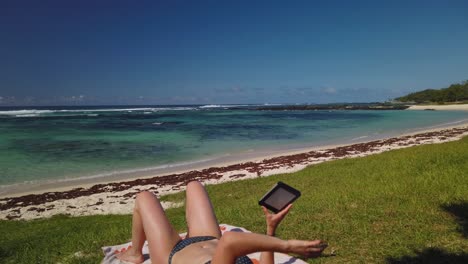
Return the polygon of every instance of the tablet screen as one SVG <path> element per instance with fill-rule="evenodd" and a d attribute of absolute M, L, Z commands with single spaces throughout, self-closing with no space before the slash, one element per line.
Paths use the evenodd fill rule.
<path fill-rule="evenodd" d="M 289 192 L 285 189 L 281 188 L 278 188 L 274 193 L 265 200 L 265 202 L 273 207 L 278 208 L 283 208 L 287 206 L 295 197 L 294 193 Z"/>
<path fill-rule="evenodd" d="M 272 189 L 263 196 L 259 202 L 260 205 L 264 206 L 270 210 L 276 213 L 282 210 L 287 206 L 298 198 L 301 194 L 299 191 L 288 185 L 282 182 L 278 182 Z"/>

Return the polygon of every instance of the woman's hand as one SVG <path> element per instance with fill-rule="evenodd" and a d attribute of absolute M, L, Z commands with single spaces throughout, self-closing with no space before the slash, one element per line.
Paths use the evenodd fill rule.
<path fill-rule="evenodd" d="M 262 205 L 263 212 L 264 212 L 267 225 L 267 235 L 274 236 L 276 231 L 276 228 L 288 213 L 292 206 L 292 203 L 285 208 L 281 211 L 275 214 L 269 212 L 268 209 L 263 206 Z"/>

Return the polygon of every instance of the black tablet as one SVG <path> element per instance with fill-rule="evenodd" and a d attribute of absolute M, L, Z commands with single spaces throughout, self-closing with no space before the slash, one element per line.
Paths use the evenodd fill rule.
<path fill-rule="evenodd" d="M 263 196 L 259 202 L 259 205 L 265 206 L 268 209 L 275 213 L 277 213 L 282 210 L 290 204 L 300 197 L 301 193 L 294 188 L 282 182 L 278 182 L 272 189 Z"/>

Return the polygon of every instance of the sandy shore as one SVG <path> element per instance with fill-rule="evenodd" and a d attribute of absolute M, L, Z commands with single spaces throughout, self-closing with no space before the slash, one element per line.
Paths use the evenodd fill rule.
<path fill-rule="evenodd" d="M 134 196 L 142 190 L 150 190 L 159 196 L 177 192 L 184 190 L 186 183 L 193 180 L 198 180 L 206 184 L 217 184 L 230 181 L 268 176 L 281 173 L 291 173 L 302 169 L 310 165 L 332 160 L 365 156 L 391 150 L 410 147 L 418 145 L 440 143 L 457 140 L 468 135 L 468 124 L 464 123 L 450 128 L 438 128 L 421 132 L 367 142 L 338 146 L 331 146 L 315 149 L 290 151 L 281 155 L 274 155 L 266 156 L 260 159 L 218 166 L 144 178 L 123 180 L 118 182 L 104 183 L 52 191 L 35 194 L 26 194 L 13 197 L 0 198 L 0 219 L 32 219 L 49 217 L 58 214 L 66 214 L 74 216 L 102 214 L 130 214 L 132 211 Z M 164 207 L 171 207 L 180 206 L 180 204 L 164 203 Z"/>
<path fill-rule="evenodd" d="M 406 110 L 461 110 L 468 111 L 468 104 L 454 104 L 452 105 L 415 105 L 411 106 Z"/>

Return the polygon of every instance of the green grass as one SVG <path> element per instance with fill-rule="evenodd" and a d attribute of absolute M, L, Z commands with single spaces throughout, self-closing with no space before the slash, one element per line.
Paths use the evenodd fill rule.
<path fill-rule="evenodd" d="M 290 214 L 283 222 L 278 234 L 281 238 L 326 239 L 330 245 L 328 251 L 335 250 L 337 256 L 308 260 L 312 263 L 439 263 L 443 260 L 449 263 L 468 263 L 468 136 L 460 141 L 436 145 L 428 145 L 388 152 L 363 158 L 347 159 L 319 164 L 294 173 L 208 186 L 208 191 L 213 201 L 220 223 L 239 225 L 260 233 L 265 231 L 264 220 L 257 201 L 274 183 L 281 180 L 301 190 L 303 195 L 295 204 Z M 29 221 L 0 221 L 0 263 L 97 263 L 102 259 L 101 246 L 123 243 L 130 239 L 131 216 L 110 216 L 69 217 L 60 216 L 49 219 Z M 180 232 L 185 229 L 183 207 L 167 211 L 168 216 Z M 183 201 L 184 193 L 162 197 L 163 200 Z"/>

